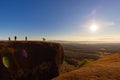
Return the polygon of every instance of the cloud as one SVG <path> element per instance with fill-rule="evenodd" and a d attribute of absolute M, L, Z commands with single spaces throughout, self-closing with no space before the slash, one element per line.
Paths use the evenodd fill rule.
<path fill-rule="evenodd" d="M 104 41 L 108 42 L 106 41 L 111 42 L 120 42 L 120 38 L 119 35 L 110 35 L 106 36 L 61 36 L 53 37 L 49 37 L 48 40 L 59 40 L 72 41 Z"/>
<path fill-rule="evenodd" d="M 95 16 L 97 12 L 97 11 L 98 10 L 94 9 L 86 16 L 84 17 L 88 18 L 91 17 L 95 17 Z"/>
<path fill-rule="evenodd" d="M 106 27 L 110 26 L 114 26 L 115 24 L 115 22 L 111 21 L 104 21 L 99 23 L 101 24 L 99 25 Z"/>
<path fill-rule="evenodd" d="M 98 19 L 96 19 L 96 18 L 98 11 L 101 7 L 100 7 L 93 9 L 89 12 L 87 16 L 84 16 L 88 19 L 92 19 L 90 20 L 86 23 L 87 25 L 87 26 L 92 24 L 95 23 L 101 26 L 107 27 L 110 26 L 115 26 L 117 23 L 114 21 L 108 21 L 102 20 L 102 21 Z"/>
<path fill-rule="evenodd" d="M 108 37 L 100 37 L 96 39 L 99 41 L 112 41 L 117 42 L 115 41 L 120 41 L 120 37 L 118 36 L 112 36 Z"/>
<path fill-rule="evenodd" d="M 93 24 L 95 24 L 99 26 L 100 28 L 111 27 L 115 27 L 113 26 L 117 25 L 117 23 L 113 21 L 104 21 L 103 19 L 103 21 L 92 19 L 82 24 L 81 26 L 88 28 Z"/>

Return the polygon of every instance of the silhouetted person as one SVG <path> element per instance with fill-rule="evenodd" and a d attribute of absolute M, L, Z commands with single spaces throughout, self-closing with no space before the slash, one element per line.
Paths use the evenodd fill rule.
<path fill-rule="evenodd" d="M 27 35 L 25 38 L 26 42 L 27 40 Z"/>
<path fill-rule="evenodd" d="M 16 42 L 17 38 L 17 37 L 15 36 L 14 38 Z"/>
<path fill-rule="evenodd" d="M 10 36 L 9 38 L 8 38 L 10 42 L 11 40 Z"/>
<path fill-rule="evenodd" d="M 43 42 L 44 41 L 47 39 L 43 38 Z"/>

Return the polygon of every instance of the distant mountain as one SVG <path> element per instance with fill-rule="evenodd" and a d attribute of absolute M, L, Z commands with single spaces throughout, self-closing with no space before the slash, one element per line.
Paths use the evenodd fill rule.
<path fill-rule="evenodd" d="M 77 44 L 75 43 L 80 44 L 91 44 L 104 43 L 120 43 L 120 42 L 107 41 L 70 41 L 58 40 L 49 40 L 47 41 L 51 42 L 64 43 L 62 44 L 67 43 L 72 43 Z"/>

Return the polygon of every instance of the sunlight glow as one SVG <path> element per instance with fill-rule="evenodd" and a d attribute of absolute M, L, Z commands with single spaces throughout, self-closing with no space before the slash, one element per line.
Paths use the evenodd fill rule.
<path fill-rule="evenodd" d="M 90 29 L 92 32 L 96 32 L 98 30 L 98 26 L 96 24 L 92 24 L 90 27 Z"/>

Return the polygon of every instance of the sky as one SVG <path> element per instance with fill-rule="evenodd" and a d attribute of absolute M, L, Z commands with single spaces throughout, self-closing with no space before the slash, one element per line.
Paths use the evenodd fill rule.
<path fill-rule="evenodd" d="M 15 35 L 16 36 L 17 36 L 19 40 L 24 40 L 24 36 L 28 36 L 28 39 L 33 40 L 40 40 L 44 37 L 48 40 L 57 40 L 76 41 L 120 41 L 120 35 L 119 37 L 120 31 L 120 0 L 0 0 L 0 40 L 5 40 L 9 38 L 7 37 L 11 37 L 13 40 Z M 91 31 L 90 28 L 91 24 L 96 24 L 98 28 L 95 32 Z"/>

